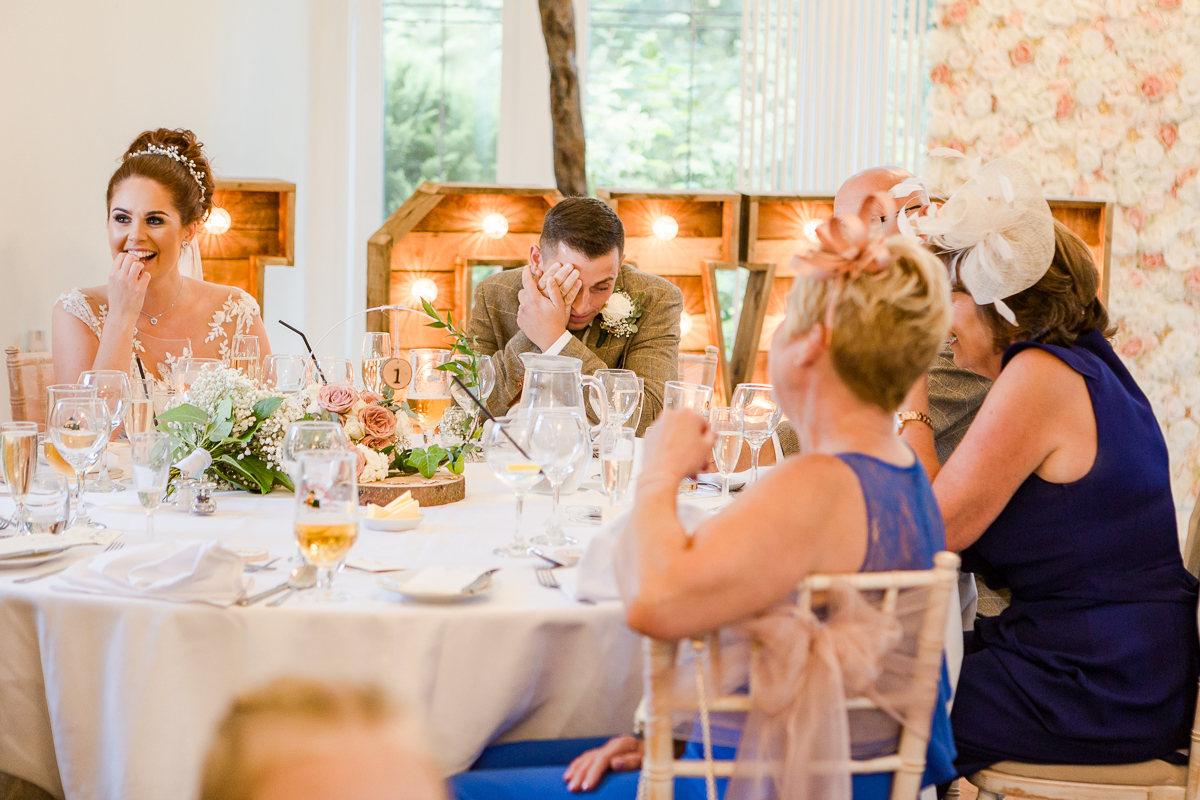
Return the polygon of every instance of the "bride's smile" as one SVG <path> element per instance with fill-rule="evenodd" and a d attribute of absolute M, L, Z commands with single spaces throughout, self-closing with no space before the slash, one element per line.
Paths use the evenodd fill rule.
<path fill-rule="evenodd" d="M 189 232 L 183 225 L 170 192 L 158 182 L 144 178 L 135 177 L 123 181 L 114 191 L 108 225 L 110 247 L 114 258 L 123 252 L 132 255 L 154 274 L 176 268 L 183 243 Z"/>

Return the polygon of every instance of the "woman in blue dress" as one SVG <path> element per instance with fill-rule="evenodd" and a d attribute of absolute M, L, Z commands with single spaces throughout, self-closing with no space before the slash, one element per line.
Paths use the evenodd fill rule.
<path fill-rule="evenodd" d="M 924 469 L 894 430 L 894 410 L 937 355 L 949 326 L 949 298 L 944 267 L 912 239 L 897 236 L 885 241 L 867 236 L 870 214 L 846 222 L 843 239 L 799 266 L 809 277 L 798 277 L 788 300 L 787 315 L 771 342 L 770 373 L 777 400 L 797 428 L 804 453 L 785 460 L 689 537 L 678 519 L 675 497 L 681 480 L 702 470 L 709 461 L 714 437 L 703 417 L 689 412 L 665 412 L 650 430 L 628 533 L 635 534 L 639 583 L 636 596 L 627 601 L 627 619 L 633 630 L 671 640 L 750 618 L 782 601 L 807 574 L 930 568 L 944 541 L 942 525 Z M 564 765 L 580 752 L 580 742 L 504 746 L 488 752 L 477 768 L 451 780 L 456 797 L 466 799 L 569 796 L 568 789 L 596 790 L 598 777 L 613 765 L 631 770 L 640 764 L 640 742 L 625 737 L 580 757 L 564 774 Z M 953 752 L 943 702 L 936 706 L 927 784 L 951 777 Z M 597 796 L 633 798 L 637 776 L 627 772 L 600 780 Z M 888 796 L 890 774 L 855 780 L 855 798 Z M 680 796 L 703 796 L 703 789 L 681 779 L 676 782 Z"/>
<path fill-rule="evenodd" d="M 1012 603 L 999 617 L 980 618 L 968 639 L 952 716 L 960 774 L 966 775 L 1000 761 L 1086 765 L 1131 763 L 1171 757 L 1189 741 L 1200 661 L 1197 627 L 1197 581 L 1182 567 L 1165 443 L 1149 403 L 1106 339 L 1111 327 L 1098 295 L 1098 274 L 1086 243 L 1051 217 L 1038 191 L 1041 222 L 1014 232 L 1001 225 L 1010 202 L 995 177 L 1004 172 L 1020 203 L 1022 171 L 1003 158 L 984 167 L 942 210 L 969 205 L 975 210 L 955 217 L 957 229 L 975 231 L 980 244 L 939 235 L 952 275 L 954 319 L 951 332 L 956 364 L 996 381 L 962 443 L 939 472 L 931 430 L 912 425 L 904 434 L 929 470 L 951 549 L 963 552 L 963 570 L 981 574 L 990 587 L 1011 589 Z M 1046 256 L 1036 272 L 1019 276 L 1003 258 L 1003 248 L 988 248 L 987 235 L 1012 238 L 1010 251 L 1029 252 L 1028 238 L 1046 239 Z M 920 382 L 907 407 L 925 410 Z"/>

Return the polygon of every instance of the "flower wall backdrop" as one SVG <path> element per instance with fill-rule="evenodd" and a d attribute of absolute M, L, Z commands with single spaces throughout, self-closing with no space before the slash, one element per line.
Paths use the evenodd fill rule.
<path fill-rule="evenodd" d="M 1153 405 L 1169 447 L 1176 504 L 1194 504 L 1200 470 L 1200 184 L 1195 180 L 1200 163 L 1200 0 L 936 0 L 935 29 L 930 31 L 927 50 L 932 88 L 927 98 L 930 145 L 953 148 L 988 159 L 1002 155 L 1022 157 L 1041 179 L 1045 195 L 1091 197 L 1115 201 L 1109 310 L 1120 329 L 1113 343 Z M 954 190 L 967 178 L 971 159 L 928 159 L 927 175 L 942 191 Z"/>

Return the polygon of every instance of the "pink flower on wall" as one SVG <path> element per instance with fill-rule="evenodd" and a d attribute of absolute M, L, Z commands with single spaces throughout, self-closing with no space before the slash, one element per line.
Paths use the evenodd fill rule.
<path fill-rule="evenodd" d="M 1129 339 L 1121 346 L 1120 351 L 1121 355 L 1127 358 L 1135 358 L 1141 355 L 1144 348 L 1142 340 L 1138 337 L 1134 336 Z"/>
<path fill-rule="evenodd" d="M 1164 254 L 1160 253 L 1143 253 L 1141 256 L 1141 263 L 1144 268 L 1154 270 L 1161 269 L 1165 264 Z"/>
<path fill-rule="evenodd" d="M 961 24 L 967 20 L 970 12 L 970 5 L 968 0 L 957 0 L 949 6 L 946 12 L 946 16 L 952 23 Z"/>
<path fill-rule="evenodd" d="M 1010 53 L 1010 57 L 1013 63 L 1018 66 L 1030 63 L 1033 58 L 1033 52 L 1032 45 L 1027 41 L 1021 41 L 1013 49 Z"/>
<path fill-rule="evenodd" d="M 1147 99 L 1156 100 L 1163 96 L 1166 87 L 1163 79 L 1156 75 L 1149 75 L 1142 80 L 1141 87 L 1141 92 Z"/>
<path fill-rule="evenodd" d="M 1184 279 L 1185 285 L 1189 291 L 1200 295 L 1200 267 L 1194 267 L 1187 272 Z"/>
<path fill-rule="evenodd" d="M 1058 97 L 1056 105 L 1056 118 L 1061 120 L 1070 116 L 1073 112 L 1075 108 L 1075 100 L 1068 94 L 1063 94 Z"/>
<path fill-rule="evenodd" d="M 1140 232 L 1145 225 L 1147 215 L 1145 209 L 1139 206 L 1128 209 L 1127 215 L 1128 221 L 1135 231 Z"/>
<path fill-rule="evenodd" d="M 1159 9 L 1166 10 L 1174 10 L 1179 8 L 1181 4 L 1181 0 L 1157 0 L 1156 4 Z"/>
<path fill-rule="evenodd" d="M 952 74 L 950 67 L 945 64 L 939 64 L 933 68 L 930 74 L 930 78 L 933 83 L 941 84 L 945 84 L 949 82 Z"/>
<path fill-rule="evenodd" d="M 1178 136 L 1178 128 L 1173 124 L 1166 124 L 1159 129 L 1158 138 L 1168 150 L 1176 143 Z"/>

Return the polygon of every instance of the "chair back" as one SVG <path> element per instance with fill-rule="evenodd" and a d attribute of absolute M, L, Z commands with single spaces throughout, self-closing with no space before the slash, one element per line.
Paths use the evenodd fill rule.
<path fill-rule="evenodd" d="M 907 719 L 931 719 L 938 696 L 950 594 L 956 588 L 960 558 L 952 552 L 937 553 L 931 570 L 863 573 L 809 576 L 800 584 L 797 601 L 804 609 L 811 609 L 814 594 L 828 591 L 835 581 L 844 581 L 857 591 L 879 595 L 878 606 L 881 612 L 895 617 L 901 590 L 928 588 L 917 623 L 915 650 L 908 688 L 913 699 Z M 648 800 L 673 800 L 674 777 L 703 777 L 708 770 L 704 761 L 675 759 L 671 715 L 678 711 L 697 711 L 697 703 L 681 701 L 674 690 L 674 668 L 679 648 L 677 642 L 645 638 L 644 643 L 647 718 L 642 778 Z M 928 742 L 927 726 L 919 730 L 906 724 L 902 725 L 895 754 L 838 765 L 850 774 L 894 773 L 890 800 L 915 800 L 920 792 Z M 720 695 L 707 700 L 708 711 L 748 712 L 754 707 L 755 685 L 752 669 L 749 694 Z M 879 710 L 875 703 L 864 697 L 848 698 L 847 711 Z M 715 777 L 732 777 L 735 762 L 720 759 L 713 764 Z M 715 634 L 707 635 L 714 644 L 720 638 Z"/>
<path fill-rule="evenodd" d="M 35 421 L 44 429 L 46 418 L 47 387 L 56 383 L 51 353 L 46 352 L 22 353 L 15 347 L 6 347 L 12 421 Z"/>
<path fill-rule="evenodd" d="M 716 346 L 708 345 L 703 353 L 692 353 L 680 352 L 678 356 L 678 381 L 702 385 L 715 389 L 718 367 L 718 350 Z"/>

